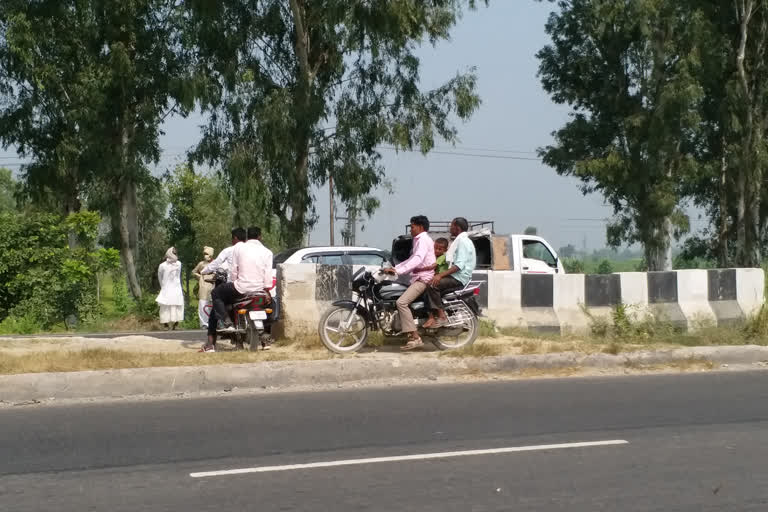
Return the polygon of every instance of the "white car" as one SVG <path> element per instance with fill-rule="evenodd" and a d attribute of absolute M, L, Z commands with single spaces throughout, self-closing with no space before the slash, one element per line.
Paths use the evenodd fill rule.
<path fill-rule="evenodd" d="M 360 265 L 370 267 L 380 267 L 390 259 L 385 251 L 376 248 L 364 247 L 349 247 L 327 246 L 325 247 L 311 247 L 290 249 L 273 256 L 273 285 L 271 292 L 274 297 L 276 290 L 276 272 L 278 264 L 292 264 L 311 263 L 329 265 Z"/>

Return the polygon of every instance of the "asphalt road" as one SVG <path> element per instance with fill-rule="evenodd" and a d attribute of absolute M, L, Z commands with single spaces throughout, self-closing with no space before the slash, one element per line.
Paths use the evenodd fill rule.
<path fill-rule="evenodd" d="M 608 378 L 541 380 L 292 394 L 285 393 L 198 400 L 0 409 L 0 511 L 228 511 L 232 510 L 381 511 L 544 511 L 715 511 L 768 510 L 768 372 Z M 423 460 L 360 461 L 364 459 L 622 439 L 628 444 L 445 457 Z M 193 478 L 192 473 L 318 463 L 344 464 L 331 467 L 283 467 L 278 471 Z"/>

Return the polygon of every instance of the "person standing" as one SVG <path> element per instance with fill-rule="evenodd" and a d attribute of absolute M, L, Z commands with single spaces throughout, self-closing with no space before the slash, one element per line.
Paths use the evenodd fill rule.
<path fill-rule="evenodd" d="M 174 247 L 168 249 L 165 256 L 165 261 L 158 266 L 158 279 L 161 287 L 161 291 L 156 300 L 159 305 L 159 311 L 160 321 L 164 326 L 167 331 L 169 329 L 174 330 L 179 322 L 183 321 L 184 315 L 184 301 L 181 278 L 181 269 L 182 265 L 178 258 L 176 250 Z"/>
<path fill-rule="evenodd" d="M 412 217 L 410 223 L 410 231 L 413 238 L 413 243 L 410 257 L 392 269 L 385 269 L 386 273 L 402 275 L 411 274 L 410 286 L 406 291 L 396 302 L 402 327 L 402 332 L 408 335 L 408 341 L 402 350 L 412 350 L 423 346 L 423 342 L 417 332 L 417 327 L 410 309 L 410 304 L 427 291 L 429 284 L 433 279 L 436 259 L 434 249 L 434 243 L 428 234 L 429 226 L 428 218 L 420 215 Z"/>
<path fill-rule="evenodd" d="M 208 326 L 208 322 L 210 314 L 211 296 L 215 278 L 212 274 L 203 275 L 202 271 L 212 260 L 214 252 L 213 248 L 205 246 L 203 250 L 203 261 L 200 261 L 193 271 L 193 275 L 198 281 L 198 313 L 200 321 L 200 327 L 205 330 Z"/>

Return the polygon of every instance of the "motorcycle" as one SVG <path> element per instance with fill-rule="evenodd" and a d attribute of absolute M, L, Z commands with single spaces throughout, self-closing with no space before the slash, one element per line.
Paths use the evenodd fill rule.
<path fill-rule="evenodd" d="M 220 333 L 219 336 L 226 338 L 238 349 L 244 348 L 244 343 L 248 344 L 251 351 L 257 351 L 260 347 L 264 350 L 268 350 L 272 342 L 270 327 L 275 315 L 275 309 L 267 291 L 249 296 L 240 301 L 228 306 L 228 313 L 235 328 L 235 332 Z M 227 273 L 223 270 L 218 270 L 215 275 L 215 287 L 227 282 Z"/>
<path fill-rule="evenodd" d="M 408 288 L 381 271 L 374 273 L 361 268 L 352 278 L 352 288 L 354 300 L 343 300 L 334 302 L 321 318 L 319 325 L 319 335 L 325 347 L 335 353 L 344 354 L 359 351 L 366 343 L 371 331 L 381 331 L 385 337 L 397 337 L 402 329 L 396 302 Z M 447 323 L 438 329 L 425 329 L 421 326 L 428 320 L 429 308 L 423 296 L 409 305 L 420 333 L 441 350 L 459 349 L 473 345 L 479 333 L 479 307 L 476 300 L 481 283 L 471 281 L 464 288 L 447 292 L 442 297 L 443 307 L 447 317 Z"/>

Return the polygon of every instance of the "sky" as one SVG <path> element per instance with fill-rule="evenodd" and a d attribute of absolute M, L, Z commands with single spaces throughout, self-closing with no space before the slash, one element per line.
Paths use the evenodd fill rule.
<path fill-rule="evenodd" d="M 530 0 L 492 0 L 489 7 L 468 12 L 453 31 L 451 41 L 422 48 L 422 88 L 432 88 L 475 66 L 479 78 L 478 91 L 483 103 L 469 122 L 458 124 L 459 140 L 454 148 L 443 142 L 437 142 L 439 154 L 399 153 L 382 149 L 387 176 L 394 185 L 393 194 L 377 193 L 383 205 L 363 226 L 357 237 L 357 244 L 387 249 L 395 236 L 401 234 L 411 215 L 423 214 L 434 220 L 448 220 L 459 215 L 474 220 L 493 220 L 497 233 L 520 233 L 528 226 L 537 226 L 539 234 L 557 248 L 571 243 L 578 247 L 599 248 L 605 246 L 605 223 L 599 220 L 610 217 L 612 212 L 599 195 L 582 196 L 576 180 L 560 176 L 537 160 L 535 150 L 551 142 L 551 133 L 567 121 L 568 107 L 554 104 L 543 90 L 537 77 L 538 63 L 534 55 L 549 41 L 543 29 L 552 4 Z M 185 118 L 173 117 L 166 122 L 161 143 L 164 153 L 158 170 L 162 171 L 184 160 L 184 152 L 200 139 L 200 127 L 205 121 L 199 114 Z M 318 221 L 310 236 L 311 245 L 326 245 L 329 240 L 329 203 L 327 187 L 315 191 Z M 19 162 L 14 152 L 0 152 L 0 165 Z M 344 222 L 339 221 L 335 242 L 341 243 L 340 231 Z"/>

